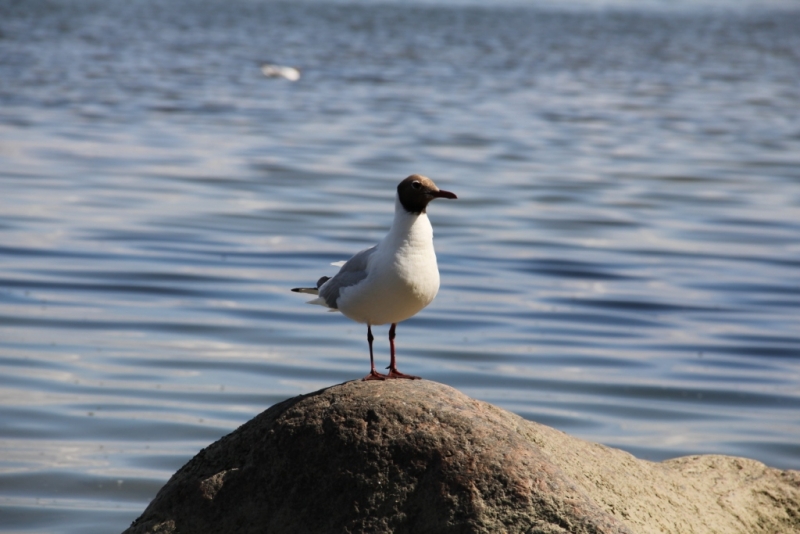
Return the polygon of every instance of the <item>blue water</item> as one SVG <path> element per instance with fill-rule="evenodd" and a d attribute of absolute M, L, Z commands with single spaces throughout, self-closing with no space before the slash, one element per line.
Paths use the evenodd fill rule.
<path fill-rule="evenodd" d="M 670 9 L 603 4 L 473 6 L 322 3 L 28 0 L 0 3 L 0 531 L 9 532 L 105 533 L 124 530 L 176 469 L 207 445 L 280 400 L 365 375 L 369 367 L 365 327 L 313 306 L 288 290 L 334 272 L 330 264 L 378 241 L 391 223 L 394 186 L 409 173 L 424 173 L 460 198 L 430 206 L 443 284 L 432 306 L 398 327 L 399 367 L 556 428 L 654 460 L 699 453 L 741 454 L 780 468 L 800 468 L 800 36 L 800 8 L 721 2 Z M 299 82 L 265 78 L 258 69 L 264 61 L 301 67 Z M 378 364 L 388 364 L 387 327 L 375 328 Z"/>

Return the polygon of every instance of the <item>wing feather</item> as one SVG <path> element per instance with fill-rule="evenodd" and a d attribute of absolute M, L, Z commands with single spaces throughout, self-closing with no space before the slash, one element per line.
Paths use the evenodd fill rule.
<path fill-rule="evenodd" d="M 319 288 L 319 296 L 329 308 L 338 309 L 338 300 L 342 289 L 353 286 L 367 277 L 367 270 L 369 259 L 376 250 L 377 245 L 370 248 L 360 251 L 342 265 L 338 273 L 324 283 Z"/>

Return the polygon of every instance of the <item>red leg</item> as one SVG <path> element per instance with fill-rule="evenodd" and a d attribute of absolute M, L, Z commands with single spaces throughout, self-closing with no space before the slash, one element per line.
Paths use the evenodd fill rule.
<path fill-rule="evenodd" d="M 376 371 L 374 363 L 373 348 L 373 342 L 374 338 L 371 329 L 371 325 L 368 324 L 368 336 L 367 336 L 369 347 L 370 354 L 371 370 L 369 374 L 362 379 L 363 381 L 372 380 L 384 380 L 388 377 Z"/>
<path fill-rule="evenodd" d="M 391 357 L 389 369 L 389 373 L 385 376 L 394 379 L 400 378 L 405 379 L 420 379 L 420 377 L 399 372 L 396 367 L 395 345 L 394 341 L 395 337 L 396 323 L 392 323 L 389 332 L 389 336 Z"/>

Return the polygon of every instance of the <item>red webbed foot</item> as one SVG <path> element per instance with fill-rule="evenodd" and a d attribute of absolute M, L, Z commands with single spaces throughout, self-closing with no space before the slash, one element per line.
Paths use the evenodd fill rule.
<path fill-rule="evenodd" d="M 389 376 L 382 374 L 378 372 L 374 369 L 372 369 L 370 373 L 363 378 L 362 377 L 362 381 L 375 380 L 386 380 Z"/>
<path fill-rule="evenodd" d="M 385 377 L 391 379 L 407 379 L 414 380 L 421 379 L 421 377 L 407 374 L 400 372 L 395 368 L 389 368 L 389 373 Z"/>

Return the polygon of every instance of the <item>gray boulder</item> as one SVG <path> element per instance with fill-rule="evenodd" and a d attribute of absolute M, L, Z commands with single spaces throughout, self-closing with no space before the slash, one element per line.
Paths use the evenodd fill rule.
<path fill-rule="evenodd" d="M 468 397 L 448 386 L 428 381 L 393 380 L 382 382 L 350 382 L 288 400 L 274 406 L 199 453 L 170 479 L 126 534 L 163 533 L 429 533 L 506 533 L 549 534 L 598 533 L 740 533 L 744 534 L 800 532 L 800 472 L 775 470 L 753 460 L 721 456 L 692 456 L 656 463 L 640 460 L 623 451 L 584 441 Z"/>

